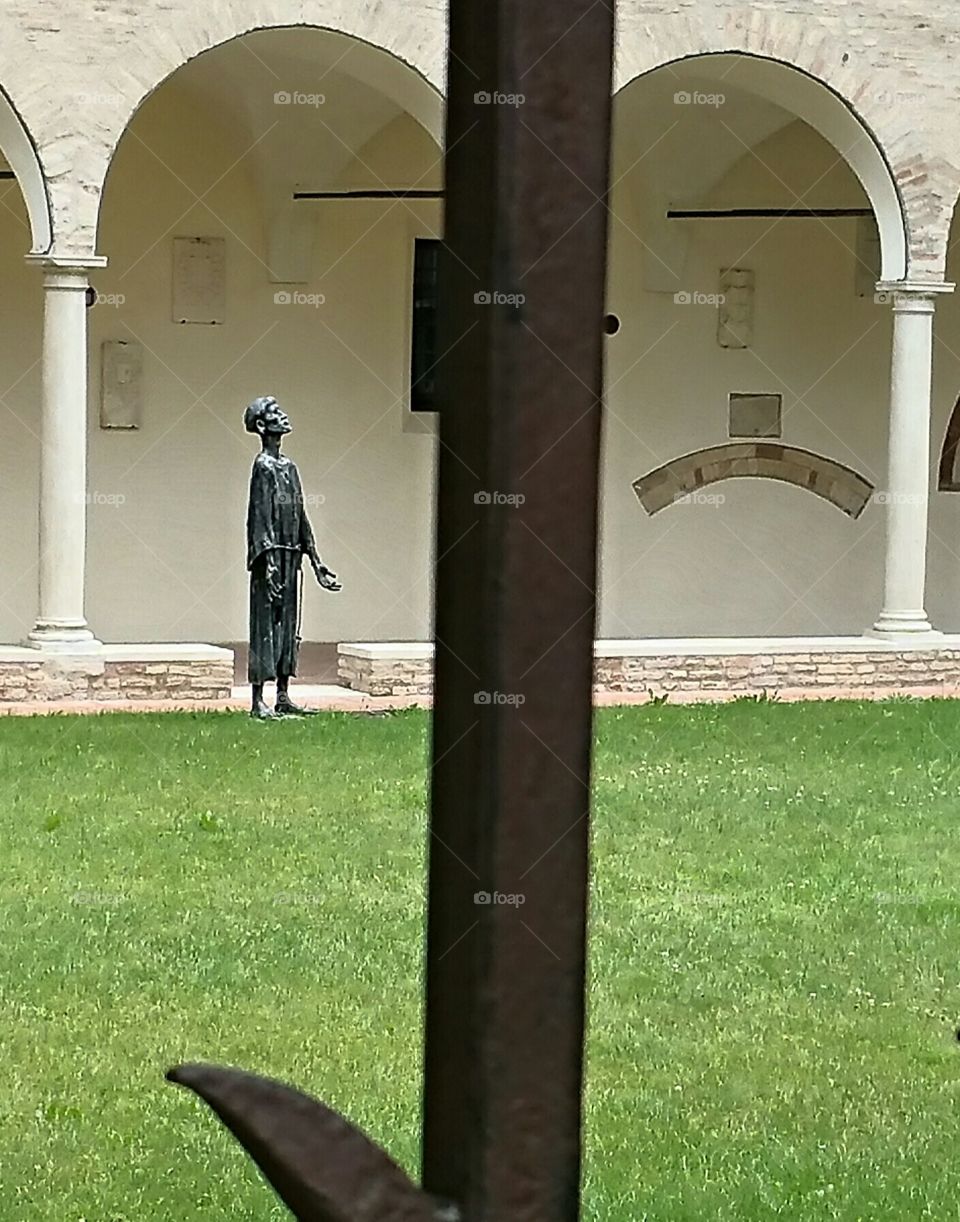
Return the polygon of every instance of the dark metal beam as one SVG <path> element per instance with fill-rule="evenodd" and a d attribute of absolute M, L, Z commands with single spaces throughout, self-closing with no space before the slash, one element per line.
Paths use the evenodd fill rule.
<path fill-rule="evenodd" d="M 873 210 L 869 208 L 818 208 L 798 206 L 782 208 L 733 208 L 669 209 L 666 214 L 667 219 L 730 219 L 753 218 L 856 218 L 873 216 Z"/>
<path fill-rule="evenodd" d="M 292 197 L 294 201 L 307 200 L 384 200 L 407 199 L 441 199 L 445 196 L 443 191 L 436 190 L 404 188 L 386 189 L 368 190 L 313 192 L 294 192 Z"/>
<path fill-rule="evenodd" d="M 451 6 L 445 231 L 448 250 L 441 276 L 440 451 L 437 553 L 436 686 L 431 820 L 423 1167 L 424 1188 L 459 1205 L 465 1222 L 569 1222 L 578 1217 L 590 753 L 602 344 L 613 23 L 612 0 L 454 0 Z M 514 903 L 476 902 L 475 893 L 516 897 Z"/>

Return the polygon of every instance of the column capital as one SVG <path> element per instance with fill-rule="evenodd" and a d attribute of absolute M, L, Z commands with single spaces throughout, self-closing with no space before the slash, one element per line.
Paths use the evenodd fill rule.
<path fill-rule="evenodd" d="M 88 288 L 90 272 L 107 267 L 107 258 L 103 256 L 61 256 L 49 254 L 30 254 L 24 257 L 27 263 L 42 268 L 45 289 L 85 292 Z"/>
<path fill-rule="evenodd" d="M 910 280 L 877 282 L 877 293 L 888 299 L 896 312 L 917 313 L 933 313 L 937 296 L 952 293 L 956 287 L 954 283 Z"/>
<path fill-rule="evenodd" d="M 106 256 L 92 255 L 59 255 L 53 252 L 43 253 L 32 252 L 23 257 L 28 264 L 40 266 L 48 270 L 80 273 L 103 268 L 109 264 Z"/>

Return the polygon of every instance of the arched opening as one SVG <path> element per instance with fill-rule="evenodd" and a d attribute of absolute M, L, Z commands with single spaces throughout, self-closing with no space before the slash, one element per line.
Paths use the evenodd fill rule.
<path fill-rule="evenodd" d="M 861 515 L 841 517 L 824 498 L 798 496 L 777 477 L 730 481 L 720 497 L 681 514 L 638 515 L 633 485 L 639 471 L 657 470 L 678 456 L 757 440 L 808 452 L 860 474 L 868 485 L 884 488 L 889 390 L 890 308 L 877 294 L 877 281 L 905 273 L 905 229 L 895 182 L 873 138 L 844 101 L 811 76 L 778 62 L 735 54 L 715 54 L 663 65 L 623 87 L 615 101 L 609 308 L 621 319 L 621 330 L 608 351 L 600 635 L 613 637 L 859 634 L 875 615 L 883 573 L 883 506 L 870 504 Z"/>
<path fill-rule="evenodd" d="M 42 324 L 42 293 L 39 273 L 25 259 L 26 254 L 47 252 L 51 242 L 50 213 L 44 177 L 33 142 L 6 94 L 0 91 L 0 269 L 7 306 L 0 347 L 0 413 L 5 421 L 5 443 L 0 460 L 0 484 L 5 494 L 3 498 L 4 528 L 0 542 L 0 571 L 5 575 L 0 595 L 0 641 L 18 642 L 36 615 L 37 583 L 37 493 L 39 473 L 40 399 L 40 359 Z"/>
<path fill-rule="evenodd" d="M 97 247 L 111 262 L 97 278 L 98 302 L 91 316 L 91 363 L 102 372 L 94 396 L 128 398 L 90 439 L 90 485 L 116 495 L 111 503 L 91 505 L 88 613 L 106 639 L 245 641 L 247 629 L 244 523 L 249 472 L 257 444 L 242 428 L 243 409 L 256 396 L 273 393 L 293 418 L 294 431 L 283 447 L 298 462 L 320 548 L 345 579 L 337 599 L 307 593 L 302 631 L 305 643 L 376 637 L 422 638 L 429 633 L 429 572 L 433 447 L 429 438 L 409 429 L 412 286 L 415 241 L 437 239 L 441 223 L 441 99 L 422 77 L 383 49 L 332 31 L 300 27 L 265 30 L 217 46 L 181 67 L 144 101 L 119 144 L 106 181 Z M 131 372 L 126 390 L 115 385 L 117 361 Z"/>

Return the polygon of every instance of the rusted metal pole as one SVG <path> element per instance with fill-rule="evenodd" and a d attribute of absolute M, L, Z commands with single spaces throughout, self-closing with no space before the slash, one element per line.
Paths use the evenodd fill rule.
<path fill-rule="evenodd" d="M 452 0 L 447 155 L 447 256 L 440 297 L 447 331 L 442 343 L 436 640 L 437 664 L 432 790 L 422 1192 L 369 1138 L 322 1104 L 286 1086 L 231 1069 L 180 1065 L 168 1077 L 204 1098 L 250 1153 L 300 1222 L 569 1222 L 578 1218 L 588 856 L 588 827 L 604 270 L 614 0 Z"/>
<path fill-rule="evenodd" d="M 436 689 L 432 790 L 422 1186 L 458 1206 L 463 1222 L 572 1222 L 579 1213 L 591 720 L 602 345 L 613 21 L 613 0 L 452 0 L 447 131 L 446 253 L 441 277 L 440 450 L 437 550 Z"/>

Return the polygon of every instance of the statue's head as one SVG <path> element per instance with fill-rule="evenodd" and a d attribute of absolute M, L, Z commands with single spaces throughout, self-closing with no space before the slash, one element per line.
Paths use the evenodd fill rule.
<path fill-rule="evenodd" d="M 292 426 L 289 418 L 272 396 L 266 396 L 255 399 L 246 409 L 244 415 L 244 426 L 247 431 L 262 436 L 269 434 L 284 435 L 291 431 Z"/>

